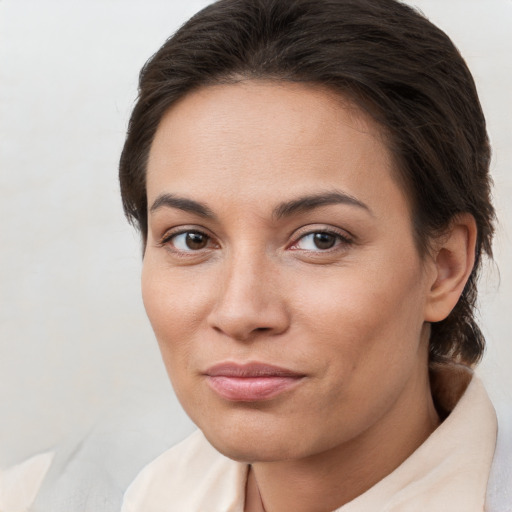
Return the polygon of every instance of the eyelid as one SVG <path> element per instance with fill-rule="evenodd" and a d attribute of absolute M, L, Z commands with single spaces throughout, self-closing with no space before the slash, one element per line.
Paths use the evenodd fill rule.
<path fill-rule="evenodd" d="M 328 225 L 313 225 L 309 224 L 298 229 L 291 235 L 292 241 L 285 247 L 288 249 L 306 252 L 317 252 L 326 253 L 338 249 L 340 245 L 348 245 L 354 243 L 355 237 L 350 233 L 347 230 Z M 157 247 L 166 247 L 170 250 L 176 253 L 197 253 L 212 249 L 212 247 L 206 247 L 202 249 L 187 251 L 183 251 L 174 247 L 170 247 L 169 242 L 175 237 L 187 233 L 198 233 L 206 236 L 213 245 L 218 248 L 220 245 L 216 240 L 215 236 L 207 229 L 201 226 L 193 225 L 180 225 L 166 230 L 156 243 Z M 316 251 L 306 249 L 294 248 L 299 242 L 302 239 L 309 235 L 317 234 L 318 233 L 326 233 L 337 237 L 340 243 L 335 244 L 332 248 L 326 249 L 319 249 Z"/>
<path fill-rule="evenodd" d="M 169 243 L 173 238 L 182 234 L 189 233 L 196 233 L 201 234 L 205 236 L 217 246 L 219 245 L 215 241 L 215 237 L 206 229 L 202 227 L 194 225 L 181 225 L 173 228 L 167 229 L 164 233 L 159 239 L 156 244 L 159 247 L 165 247 L 172 251 L 176 253 L 183 253 L 187 252 L 194 253 L 198 253 L 202 251 L 211 249 L 211 247 L 206 248 L 193 251 L 182 251 L 174 247 L 171 247 Z"/>
<path fill-rule="evenodd" d="M 332 226 L 320 225 L 317 226 L 313 225 L 308 225 L 296 231 L 293 235 L 293 240 L 287 247 L 287 249 L 308 252 L 313 252 L 328 253 L 326 252 L 337 250 L 339 245 L 348 245 L 354 243 L 354 236 L 347 231 L 343 229 Z M 327 249 L 315 251 L 304 249 L 294 249 L 294 246 L 298 244 L 300 240 L 310 235 L 316 234 L 318 233 L 326 233 L 338 237 L 340 242 L 331 248 Z"/>

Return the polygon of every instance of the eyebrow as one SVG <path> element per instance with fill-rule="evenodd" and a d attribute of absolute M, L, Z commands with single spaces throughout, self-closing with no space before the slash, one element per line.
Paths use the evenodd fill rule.
<path fill-rule="evenodd" d="M 204 204 L 193 200 L 166 193 L 158 196 L 151 206 L 149 212 L 153 213 L 163 207 L 175 208 L 187 212 L 195 214 L 201 217 L 213 219 L 215 216 L 211 209 Z"/>
<path fill-rule="evenodd" d="M 303 196 L 293 200 L 284 202 L 274 208 L 272 216 L 277 220 L 299 213 L 303 213 L 321 207 L 330 205 L 341 204 L 355 206 L 364 210 L 373 215 L 371 209 L 364 203 L 348 194 L 340 192 L 330 192 Z M 158 196 L 149 209 L 151 214 L 163 207 L 173 208 L 188 212 L 205 218 L 214 219 L 216 217 L 212 210 L 203 203 L 193 200 L 166 193 Z"/>
<path fill-rule="evenodd" d="M 273 212 L 273 217 L 279 219 L 299 213 L 303 213 L 324 206 L 339 204 L 343 204 L 357 207 L 362 209 L 373 215 L 373 213 L 367 205 L 354 197 L 345 193 L 336 191 L 303 196 L 293 200 L 282 203 L 275 208 Z"/>

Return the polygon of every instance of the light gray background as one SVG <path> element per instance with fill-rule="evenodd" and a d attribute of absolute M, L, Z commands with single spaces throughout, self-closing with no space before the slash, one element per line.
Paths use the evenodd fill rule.
<path fill-rule="evenodd" d="M 204 1 L 0 0 L 0 466 L 8 465 L 63 442 L 99 430 L 115 436 L 117 431 L 124 431 L 125 445 L 147 444 L 141 462 L 182 437 L 193 428 L 173 396 L 141 303 L 139 288 L 140 250 L 137 234 L 125 223 L 118 194 L 117 163 L 131 106 L 135 100 L 137 75 L 143 63 L 183 21 L 208 2 Z M 490 347 L 480 371 L 497 405 L 512 403 L 512 353 L 509 322 L 512 311 L 512 168 L 512 0 L 411 0 L 429 17 L 452 37 L 473 70 L 487 116 L 494 152 L 492 170 L 495 182 L 495 200 L 500 220 L 495 247 L 498 270 L 492 265 L 482 279 L 481 316 Z M 140 432 L 151 432 L 150 439 Z"/>

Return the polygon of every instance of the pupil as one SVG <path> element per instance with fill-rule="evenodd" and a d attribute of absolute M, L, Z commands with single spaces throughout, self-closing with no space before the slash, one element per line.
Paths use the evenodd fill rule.
<path fill-rule="evenodd" d="M 186 239 L 186 244 L 188 248 L 196 250 L 201 249 L 205 247 L 207 243 L 207 238 L 205 235 L 198 233 L 188 233 Z"/>
<path fill-rule="evenodd" d="M 335 243 L 335 237 L 332 235 L 328 233 L 316 233 L 314 236 L 314 240 L 315 246 L 319 249 L 328 249 L 333 247 Z"/>

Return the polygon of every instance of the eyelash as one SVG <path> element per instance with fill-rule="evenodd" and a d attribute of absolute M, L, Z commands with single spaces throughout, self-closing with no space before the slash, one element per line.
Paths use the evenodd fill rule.
<path fill-rule="evenodd" d="M 190 229 L 181 229 L 177 231 L 169 232 L 165 233 L 161 240 L 158 242 L 158 246 L 165 247 L 169 250 L 176 254 L 186 256 L 196 254 L 205 249 L 185 251 L 179 249 L 175 247 L 173 247 L 171 243 L 172 239 L 184 234 L 194 234 L 203 236 L 207 238 L 207 243 L 213 239 L 210 235 L 199 229 L 188 228 Z"/>
<path fill-rule="evenodd" d="M 292 244 L 288 246 L 288 249 L 298 250 L 309 253 L 314 253 L 325 254 L 330 252 L 334 252 L 353 243 L 353 239 L 345 233 L 332 229 L 327 229 L 312 229 L 300 234 Z M 326 249 L 311 250 L 307 249 L 293 249 L 293 247 L 299 244 L 302 239 L 303 241 L 306 237 L 321 234 L 329 235 L 335 238 L 335 241 L 333 246 Z"/>
<path fill-rule="evenodd" d="M 322 255 L 342 250 L 354 242 L 353 238 L 345 232 L 341 232 L 334 229 L 310 229 L 298 234 L 293 242 L 285 248 L 305 253 Z M 177 237 L 184 234 L 194 234 L 206 237 L 206 244 L 210 243 L 214 238 L 200 229 L 191 228 L 186 229 L 182 229 L 165 233 L 157 245 L 165 248 L 174 254 L 181 257 L 191 257 L 203 254 L 205 250 L 211 250 L 211 247 L 200 248 L 196 250 L 192 249 L 188 250 L 183 250 L 176 247 L 171 244 L 172 240 Z M 319 250 L 295 248 L 298 244 L 309 236 L 317 235 L 324 234 L 335 237 L 334 245 L 325 249 L 317 248 Z"/>

